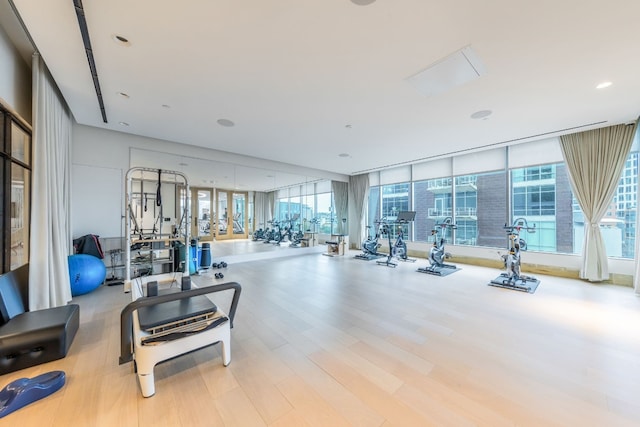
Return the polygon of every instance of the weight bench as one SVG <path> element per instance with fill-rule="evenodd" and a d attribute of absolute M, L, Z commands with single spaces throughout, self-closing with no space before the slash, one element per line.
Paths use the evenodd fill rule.
<path fill-rule="evenodd" d="M 73 304 L 57 307 L 31 311 L 25 309 L 28 305 L 29 264 L 25 264 L 17 269 L 0 276 L 0 375 L 66 357 L 79 327 L 79 305 Z"/>
<path fill-rule="evenodd" d="M 121 354 L 118 363 L 123 364 L 133 361 L 143 397 L 152 397 L 155 393 L 154 368 L 156 364 L 213 344 L 221 342 L 223 366 L 227 366 L 231 360 L 230 334 L 242 286 L 234 282 L 221 284 L 145 297 L 141 287 L 131 286 L 132 300 L 121 312 Z M 202 295 L 234 289 L 233 296 L 228 316 L 211 303 L 215 312 L 214 319 L 207 328 L 194 332 L 182 332 L 168 333 L 166 339 L 154 337 L 154 332 L 141 327 L 140 310 L 152 309 L 167 312 L 167 308 L 176 310 L 195 301 L 201 302 Z M 192 320 L 179 321 L 175 319 L 176 313 L 168 313 L 167 324 L 174 323 L 186 324 Z M 149 276 L 142 279 L 147 282 L 154 281 L 154 276 Z M 182 279 L 189 279 L 188 275 Z"/>

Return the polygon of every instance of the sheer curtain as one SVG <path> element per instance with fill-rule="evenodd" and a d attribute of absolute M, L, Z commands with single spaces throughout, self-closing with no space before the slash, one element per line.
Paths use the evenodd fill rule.
<path fill-rule="evenodd" d="M 266 229 L 268 225 L 267 221 L 270 220 L 269 201 L 266 192 L 255 192 L 255 212 L 254 231 L 260 228 Z"/>
<path fill-rule="evenodd" d="M 582 264 L 580 278 L 595 282 L 605 280 L 609 278 L 607 255 L 599 224 L 607 210 L 616 191 L 621 173 L 632 144 L 637 125 L 637 121 L 634 125 L 619 125 L 561 136 L 561 149 L 568 168 L 572 190 L 583 212 L 585 233 L 582 251 Z"/>
<path fill-rule="evenodd" d="M 33 74 L 33 166 L 32 209 L 30 249 L 29 309 L 34 310 L 65 305 L 72 299 L 67 258 L 72 252 L 72 240 L 70 222 L 70 210 L 72 117 L 65 103 L 39 54 L 33 56 L 32 70 Z"/>
<path fill-rule="evenodd" d="M 640 230 L 640 217 L 637 213 L 638 204 L 636 202 L 636 223 L 635 246 L 635 266 L 634 270 L 633 281 L 634 289 L 636 294 L 640 295 L 640 236 L 638 236 L 638 230 Z M 636 127 L 635 141 L 636 147 L 640 146 L 640 130 Z M 637 195 L 640 195 L 640 179 L 638 179 L 637 188 Z M 640 197 L 637 199 L 640 200 Z"/>
<path fill-rule="evenodd" d="M 344 222 L 343 224 L 343 219 L 347 219 L 348 215 L 348 182 L 332 181 L 332 190 L 335 204 L 337 227 L 337 233 L 343 235 L 348 234 L 348 228 Z"/>
<path fill-rule="evenodd" d="M 266 211 L 265 224 L 274 219 L 275 215 L 276 203 L 277 192 L 275 191 L 271 191 L 273 192 L 266 193 L 267 200 L 265 210 Z"/>
<path fill-rule="evenodd" d="M 365 211 L 364 206 L 369 190 L 369 173 L 349 177 L 349 190 L 348 194 L 349 204 L 349 239 L 353 247 L 360 249 L 363 238 L 364 223 L 365 217 Z"/>

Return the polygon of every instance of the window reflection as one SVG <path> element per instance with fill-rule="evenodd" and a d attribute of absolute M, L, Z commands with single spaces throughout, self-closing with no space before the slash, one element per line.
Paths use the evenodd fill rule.
<path fill-rule="evenodd" d="M 11 193 L 10 208 L 11 246 L 10 269 L 13 270 L 27 263 L 29 251 L 28 249 L 29 241 L 29 181 L 29 171 L 20 165 L 13 163 L 11 167 Z"/>

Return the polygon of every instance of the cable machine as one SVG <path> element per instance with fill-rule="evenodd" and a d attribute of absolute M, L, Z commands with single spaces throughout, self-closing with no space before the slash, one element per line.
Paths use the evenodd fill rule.
<path fill-rule="evenodd" d="M 152 276 L 158 281 L 178 281 L 180 277 L 189 275 L 189 250 L 190 230 L 189 223 L 190 191 L 187 178 L 182 172 L 142 167 L 134 167 L 127 170 L 125 182 L 125 236 L 126 240 L 125 253 L 125 292 L 130 291 L 132 282 L 132 267 L 135 267 L 135 277 Z M 137 253 L 136 259 L 132 261 L 132 252 Z M 168 255 L 160 257 L 155 254 L 162 252 Z M 184 255 L 181 256 L 180 244 L 184 249 Z"/>

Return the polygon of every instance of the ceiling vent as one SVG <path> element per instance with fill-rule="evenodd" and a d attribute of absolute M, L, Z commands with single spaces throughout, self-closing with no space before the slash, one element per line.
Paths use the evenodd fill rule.
<path fill-rule="evenodd" d="M 422 71 L 405 79 L 421 93 L 426 96 L 433 96 L 447 91 L 474 80 L 487 73 L 485 67 L 479 58 L 469 45 L 445 57 L 434 63 Z"/>

